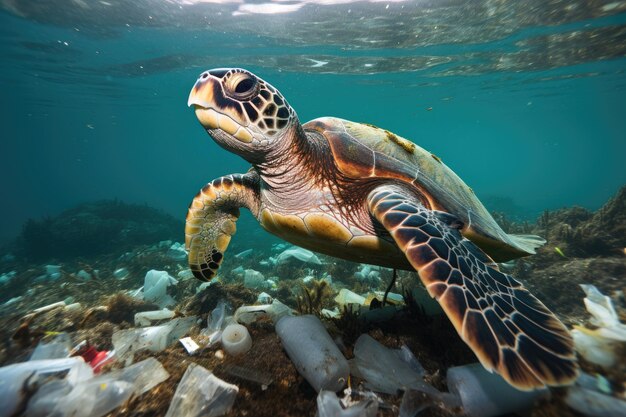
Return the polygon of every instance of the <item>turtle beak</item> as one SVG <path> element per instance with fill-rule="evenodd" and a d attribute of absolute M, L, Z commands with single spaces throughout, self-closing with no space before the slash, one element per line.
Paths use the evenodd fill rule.
<path fill-rule="evenodd" d="M 207 129 L 215 129 L 219 127 L 218 118 L 218 113 L 212 109 L 213 97 L 213 86 L 212 83 L 216 82 L 209 77 L 205 79 L 199 79 L 191 90 L 188 100 L 188 107 L 194 107 L 196 115 L 201 124 Z"/>

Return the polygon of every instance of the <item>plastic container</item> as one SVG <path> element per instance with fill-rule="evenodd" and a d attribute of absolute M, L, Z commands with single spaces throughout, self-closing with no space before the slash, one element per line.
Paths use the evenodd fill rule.
<path fill-rule="evenodd" d="M 318 318 L 312 315 L 302 316 L 285 316 L 276 323 L 276 331 L 286 352 L 298 371 L 311 385 L 318 392 L 322 390 L 338 391 L 344 387 L 350 372 L 349 364 L 329 335 L 325 328 Z"/>
<path fill-rule="evenodd" d="M 252 339 L 246 327 L 239 324 L 231 324 L 226 326 L 221 335 L 222 347 L 229 355 L 240 355 L 249 351 L 252 345 Z"/>
<path fill-rule="evenodd" d="M 175 312 L 165 308 L 161 310 L 140 312 L 135 314 L 134 320 L 136 326 L 148 326 L 154 321 L 169 319 L 173 318 L 175 316 Z"/>
<path fill-rule="evenodd" d="M 463 408 L 468 417 L 493 417 L 508 414 L 517 414 L 532 407 L 538 399 L 549 396 L 549 392 L 546 388 L 533 391 L 520 391 L 510 385 L 499 375 L 495 373 L 489 373 L 480 363 L 450 368 L 447 373 L 447 381 L 450 392 L 457 395 L 461 398 Z"/>

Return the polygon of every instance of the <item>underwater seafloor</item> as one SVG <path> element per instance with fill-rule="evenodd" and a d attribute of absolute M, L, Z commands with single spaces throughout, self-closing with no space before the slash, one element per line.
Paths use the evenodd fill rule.
<path fill-rule="evenodd" d="M 270 317 L 259 312 L 246 324 L 253 341 L 252 348 L 241 356 L 226 355 L 218 342 L 209 346 L 203 328 L 220 301 L 226 301 L 232 315 L 237 308 L 279 300 L 297 313 L 319 316 L 347 359 L 352 358 L 355 341 L 365 332 L 388 348 L 408 347 L 425 369 L 424 380 L 440 391 L 447 391 L 446 369 L 478 361 L 471 351 L 461 340 L 446 317 L 427 299 L 416 274 L 400 270 L 390 307 L 381 308 L 381 295 L 391 279 L 391 270 L 371 268 L 325 256 L 288 256 L 290 245 L 269 241 L 267 235 L 245 234 L 234 238 L 217 278 L 210 286 L 193 278 L 187 268 L 184 252 L 174 240 L 181 235 L 182 222 L 147 206 L 125 204 L 118 201 L 99 201 L 72 208 L 55 217 L 28 221 L 18 239 L 0 253 L 0 366 L 27 361 L 37 346 L 63 337 L 69 347 L 85 341 L 97 351 L 113 351 L 112 335 L 117 331 L 135 328 L 135 313 L 170 307 L 176 317 L 197 317 L 197 322 L 185 333 L 202 347 L 191 356 L 177 339 L 160 352 L 145 349 L 134 352 L 134 363 L 150 357 L 158 359 L 170 377 L 141 395 L 134 395 L 106 415 L 117 416 L 165 416 L 181 378 L 190 364 L 197 363 L 240 390 L 227 416 L 315 416 L 317 392 L 301 377 L 282 347 Z M 579 284 L 591 284 L 610 297 L 622 323 L 626 318 L 626 187 L 596 212 L 577 207 L 544 212 L 534 223 L 510 221 L 504 213 L 494 213 L 507 232 L 541 234 L 548 242 L 536 255 L 501 265 L 529 287 L 568 327 L 598 328 L 583 304 L 584 293 Z M 581 370 L 596 378 L 603 392 L 617 399 L 626 399 L 626 344 L 610 344 L 617 361 L 606 368 L 580 357 Z M 529 416 L 579 416 L 581 412 L 568 407 L 566 388 L 558 388 L 535 402 Z M 164 294 L 152 298 L 140 291 L 149 270 L 166 271 L 172 278 Z M 420 416 L 460 415 L 463 410 L 440 401 L 423 398 Z M 401 405 L 402 395 L 378 394 L 378 416 L 396 416 Z M 25 383 L 16 401 L 17 415 L 27 413 L 27 403 L 37 390 Z M 339 291 L 346 288 L 366 298 L 361 307 L 344 307 Z M 348 380 L 355 398 L 368 389 L 363 380 L 355 376 Z M 112 359 L 103 366 L 101 375 L 124 366 L 126 361 Z M 64 302 L 49 310 L 32 314 L 37 308 L 60 302 Z"/>

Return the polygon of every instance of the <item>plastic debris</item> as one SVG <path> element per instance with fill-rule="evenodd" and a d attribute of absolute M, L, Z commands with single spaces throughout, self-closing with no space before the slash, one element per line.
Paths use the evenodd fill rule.
<path fill-rule="evenodd" d="M 545 388 L 533 391 L 520 391 L 510 385 L 498 374 L 488 372 L 480 363 L 449 368 L 447 372 L 447 379 L 450 392 L 460 397 L 465 414 L 469 417 L 492 417 L 509 414 L 517 414 L 531 408 L 538 399 L 550 396 L 549 390 Z"/>
<path fill-rule="evenodd" d="M 10 283 L 12 279 L 16 276 L 17 272 L 15 271 L 11 271 L 0 275 L 0 284 L 6 284 Z"/>
<path fill-rule="evenodd" d="M 76 277 L 82 280 L 87 281 L 91 280 L 93 278 L 91 274 L 86 271 L 81 269 L 76 275 Z"/>
<path fill-rule="evenodd" d="M 187 258 L 187 253 L 183 244 L 176 242 L 175 241 L 169 248 L 166 254 L 169 258 L 178 261 L 185 261 Z"/>
<path fill-rule="evenodd" d="M 229 365 L 225 367 L 225 372 L 233 376 L 249 381 L 256 383 L 260 385 L 262 390 L 266 390 L 273 380 L 270 374 L 255 369 L 239 366 L 233 365 Z"/>
<path fill-rule="evenodd" d="M 154 321 L 169 319 L 173 318 L 175 316 L 175 312 L 165 308 L 161 310 L 148 311 L 136 313 L 134 318 L 135 326 L 148 326 Z"/>
<path fill-rule="evenodd" d="M 188 367 L 179 384 L 167 412 L 166 417 L 176 417 L 180 416 L 193 417 L 217 417 L 225 414 L 232 408 L 239 388 L 218 378 L 211 372 L 201 366 L 192 363 Z"/>
<path fill-rule="evenodd" d="M 347 306 L 351 304 L 355 304 L 359 306 L 364 305 L 366 299 L 362 296 L 351 291 L 345 288 L 344 288 L 339 291 L 339 294 L 335 298 L 335 302 L 341 307 Z"/>
<path fill-rule="evenodd" d="M 121 369 L 115 370 L 105 375 L 118 380 L 126 381 L 133 384 L 133 390 L 136 395 L 140 395 L 148 391 L 169 378 L 169 374 L 158 360 L 154 358 L 149 358 Z"/>
<path fill-rule="evenodd" d="M 64 358 L 68 357 L 71 347 L 71 339 L 67 333 L 61 333 L 56 336 L 49 342 L 40 341 L 39 343 L 31 355 L 30 361 L 36 360 Z"/>
<path fill-rule="evenodd" d="M 264 275 L 258 271 L 251 269 L 246 269 L 244 275 L 244 285 L 246 288 L 257 289 L 262 289 L 267 288 Z"/>
<path fill-rule="evenodd" d="M 143 291 L 143 297 L 145 301 L 152 302 L 160 306 L 161 309 L 176 304 L 176 301 L 171 296 L 167 294 L 167 287 L 178 284 L 178 281 L 172 277 L 165 271 L 149 270 L 145 277 Z"/>
<path fill-rule="evenodd" d="M 603 294 L 593 285 L 589 285 L 581 284 L 581 287 L 585 292 L 587 296 L 584 301 L 587 311 L 593 316 L 591 322 L 598 327 L 597 334 L 602 337 L 613 340 L 626 342 L 626 325 L 620 323 L 619 319 L 614 307 L 611 299 Z"/>
<path fill-rule="evenodd" d="M 622 417 L 626 415 L 626 401 L 578 386 L 574 386 L 569 389 L 565 401 L 568 406 L 586 416 L 593 417 Z"/>
<path fill-rule="evenodd" d="M 275 260 L 277 264 L 283 264 L 293 259 L 303 262 L 317 265 L 321 265 L 322 263 L 318 257 L 312 252 L 303 248 L 297 247 L 293 247 L 284 251 L 277 256 Z"/>
<path fill-rule="evenodd" d="M 99 373 L 103 366 L 114 361 L 115 359 L 115 352 L 103 350 L 99 351 L 85 340 L 74 347 L 70 353 L 71 356 L 81 356 L 93 369 L 95 373 Z"/>
<path fill-rule="evenodd" d="M 166 324 L 157 326 L 123 330 L 113 333 L 112 340 L 117 357 L 124 360 L 128 366 L 132 362 L 135 352 L 142 349 L 149 349 L 150 351 L 157 352 L 163 350 L 177 340 L 183 337 L 196 323 L 196 317 L 187 317 L 175 319 Z"/>
<path fill-rule="evenodd" d="M 207 347 L 212 345 L 221 339 L 222 330 L 225 326 L 225 321 L 227 313 L 230 309 L 224 300 L 220 300 L 215 309 L 213 309 L 208 319 L 207 328 L 201 330 L 200 334 L 207 339 L 206 344 Z"/>
<path fill-rule="evenodd" d="M 608 369 L 614 366 L 617 361 L 617 351 L 620 345 L 626 342 L 626 326 L 620 322 L 612 302 L 610 298 L 602 294 L 595 286 L 582 284 L 581 287 L 587 296 L 584 301 L 587 310 L 592 316 L 591 322 L 598 328 L 591 329 L 581 326 L 575 326 L 571 332 L 576 350 L 588 361 Z"/>
<path fill-rule="evenodd" d="M 190 337 L 186 337 L 178 340 L 180 341 L 180 342 L 190 355 L 192 355 L 196 353 L 200 348 L 200 346 Z"/>
<path fill-rule="evenodd" d="M 344 387 L 350 372 L 350 368 L 348 362 L 341 353 L 318 318 L 312 315 L 292 317 L 287 316 L 280 319 L 276 324 L 276 331 L 286 352 L 298 371 L 311 385 L 318 392 L 322 390 L 338 391 Z"/>
<path fill-rule="evenodd" d="M 46 265 L 45 268 L 46 275 L 47 279 L 54 280 L 58 280 L 61 276 L 61 266 L 57 265 Z"/>
<path fill-rule="evenodd" d="M 461 401 L 458 396 L 448 393 L 443 393 L 438 391 L 433 387 L 428 386 L 428 390 L 416 390 L 410 389 L 404 392 L 400 406 L 398 417 L 413 417 L 428 408 L 433 407 L 437 407 L 446 410 L 447 414 L 458 415 L 461 408 Z"/>
<path fill-rule="evenodd" d="M 253 249 L 247 249 L 233 256 L 236 258 L 242 259 L 247 257 L 253 253 Z"/>
<path fill-rule="evenodd" d="M 260 293 L 257 299 L 257 303 L 265 304 L 269 304 L 272 303 L 273 300 L 271 296 L 265 292 L 261 292 L 263 293 Z"/>
<path fill-rule="evenodd" d="M 362 264 L 360 270 L 354 273 L 354 277 L 361 282 L 367 284 L 373 285 L 377 285 L 381 281 L 381 277 L 380 273 L 381 267 L 372 265 Z"/>
<path fill-rule="evenodd" d="M 189 270 L 188 268 L 178 272 L 177 276 L 180 280 L 184 280 L 193 279 L 194 277 L 193 273 L 190 268 Z"/>
<path fill-rule="evenodd" d="M 240 307 L 235 311 L 234 318 L 235 321 L 240 323 L 249 324 L 265 316 L 269 316 L 271 320 L 275 323 L 281 318 L 285 316 L 289 316 L 294 314 L 294 310 L 284 304 L 275 298 L 271 304 L 248 306 L 244 306 Z"/>
<path fill-rule="evenodd" d="M 29 402 L 26 414 L 30 416 L 97 417 L 103 416 L 123 404 L 133 395 L 141 395 L 167 379 L 169 375 L 158 361 L 152 357 L 134 365 L 83 381 L 79 384 L 72 384 L 67 381 L 54 380 L 42 386 Z"/>
<path fill-rule="evenodd" d="M 126 279 L 130 274 L 127 268 L 119 268 L 115 270 L 113 274 L 116 279 L 121 280 Z"/>
<path fill-rule="evenodd" d="M 222 347 L 229 355 L 240 355 L 249 351 L 252 346 L 252 339 L 246 327 L 239 324 L 230 324 L 224 328 L 221 337 Z"/>
<path fill-rule="evenodd" d="M 0 368 L 0 397 L 2 400 L 2 407 L 0 407 L 0 417 L 11 416 L 21 407 L 26 399 L 24 389 L 28 384 L 34 384 L 37 380 L 45 378 L 46 376 L 62 372 L 68 372 L 66 379 L 71 383 L 77 383 L 93 377 L 93 370 L 79 357 L 72 358 L 38 360 L 19 363 L 6 366 Z"/>
<path fill-rule="evenodd" d="M 426 384 L 423 380 L 424 372 L 415 372 L 416 365 L 410 366 L 401 359 L 401 355 L 379 343 L 366 333 L 357 338 L 354 349 L 354 359 L 350 361 L 351 373 L 367 381 L 366 387 L 378 392 L 390 394 L 395 394 L 400 390 L 414 389 L 420 391 L 434 389 Z M 413 356 L 411 361 L 418 362 Z"/>
<path fill-rule="evenodd" d="M 335 392 L 323 390 L 318 393 L 317 399 L 318 417 L 374 417 L 377 415 L 378 407 L 378 402 L 374 399 L 369 399 L 357 402 L 347 408 L 343 408 L 341 403 Z"/>

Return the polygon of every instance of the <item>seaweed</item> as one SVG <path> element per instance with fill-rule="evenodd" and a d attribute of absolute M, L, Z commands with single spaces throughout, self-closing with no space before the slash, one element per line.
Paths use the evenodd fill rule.
<path fill-rule="evenodd" d="M 325 306 L 329 304 L 329 299 L 331 298 L 333 291 L 327 281 L 323 280 L 312 280 L 309 285 L 309 287 L 305 286 L 301 286 L 300 295 L 296 296 L 297 311 L 301 314 L 312 314 L 321 317 L 321 311 Z"/>

